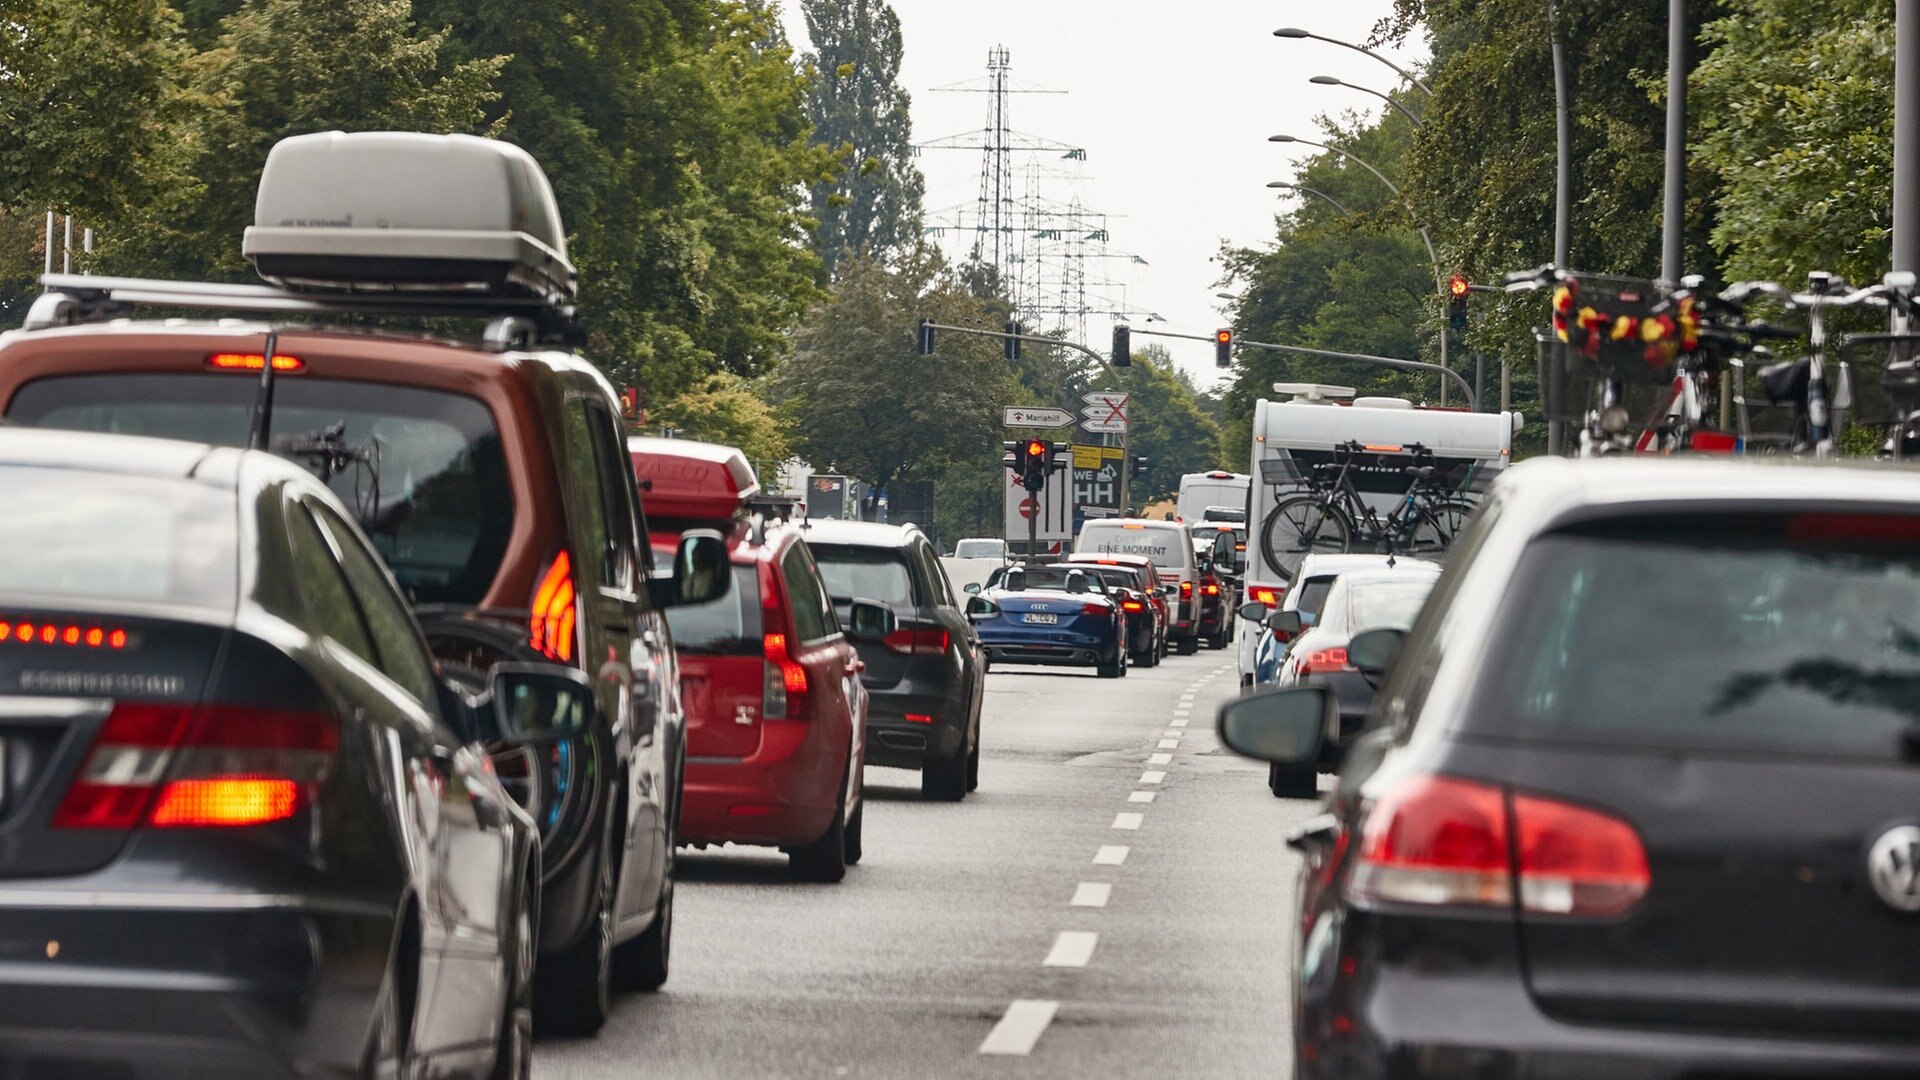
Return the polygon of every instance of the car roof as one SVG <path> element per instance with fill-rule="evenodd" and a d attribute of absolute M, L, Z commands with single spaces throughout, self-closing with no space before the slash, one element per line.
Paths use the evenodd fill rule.
<path fill-rule="evenodd" d="M 1147 527 L 1185 531 L 1187 525 L 1176 521 L 1139 518 L 1098 518 L 1086 521 L 1082 526 L 1082 530 L 1096 526 Z"/>
<path fill-rule="evenodd" d="M 9 426 L 0 429 L 0 465 L 58 468 L 161 479 L 192 479 L 233 484 L 235 460 L 241 451 L 201 443 L 130 435 L 102 434 Z"/>
<path fill-rule="evenodd" d="M 1310 577 L 1336 576 L 1360 570 L 1387 569 L 1388 559 L 1392 557 L 1396 568 L 1441 570 L 1439 564 L 1424 560 L 1375 554 L 1307 554 L 1294 573 L 1295 580 Z"/>
<path fill-rule="evenodd" d="M 1874 463 L 1771 459 L 1720 460 L 1707 458 L 1641 460 L 1624 458 L 1588 460 L 1532 459 L 1503 472 L 1493 486 L 1508 507 L 1554 520 L 1608 509 L 1702 508 L 1711 503 L 1757 507 L 1767 504 L 1874 502 L 1920 509 L 1920 468 Z"/>
<path fill-rule="evenodd" d="M 811 544 L 832 544 L 877 547 L 904 547 L 920 533 L 916 526 L 833 520 L 810 521 L 803 526 L 805 539 Z"/>
<path fill-rule="evenodd" d="M 1337 577 L 1335 587 L 1350 588 L 1375 584 L 1414 581 L 1431 581 L 1437 578 L 1441 572 L 1438 568 L 1412 567 L 1395 567 L 1397 568 L 1346 572 Z"/>

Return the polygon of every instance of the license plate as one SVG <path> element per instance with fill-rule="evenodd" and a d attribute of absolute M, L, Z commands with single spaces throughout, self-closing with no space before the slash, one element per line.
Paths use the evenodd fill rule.
<path fill-rule="evenodd" d="M 1055 614 L 1031 613 L 1025 613 L 1022 621 L 1028 624 L 1045 625 L 1056 625 L 1059 620 L 1059 616 Z"/>

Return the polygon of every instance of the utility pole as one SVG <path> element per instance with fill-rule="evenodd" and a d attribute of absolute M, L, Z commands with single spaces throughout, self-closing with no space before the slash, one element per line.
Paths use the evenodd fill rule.
<path fill-rule="evenodd" d="M 1556 184 L 1554 264 L 1557 269 L 1567 270 L 1570 258 L 1571 154 L 1570 88 L 1564 37 L 1560 27 L 1558 0 L 1548 0 L 1549 31 L 1554 73 L 1556 108 Z M 1547 385 L 1540 388 L 1548 419 L 1548 454 L 1557 456 L 1564 452 L 1565 423 L 1556 418 L 1560 385 L 1564 377 L 1564 358 L 1561 343 L 1555 341 L 1548 344 L 1550 361 L 1545 372 Z M 1502 360 L 1502 408 L 1505 412 L 1510 402 L 1510 362 Z"/>
<path fill-rule="evenodd" d="M 1892 270 L 1920 272 L 1920 0 L 1895 0 L 1896 37 L 1895 52 L 1893 213 Z"/>

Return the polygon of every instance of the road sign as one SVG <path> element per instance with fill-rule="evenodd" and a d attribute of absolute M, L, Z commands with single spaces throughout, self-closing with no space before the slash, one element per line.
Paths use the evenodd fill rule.
<path fill-rule="evenodd" d="M 1072 426 L 1075 421 L 1073 414 L 1066 410 L 1057 408 L 1009 406 L 1003 409 L 1003 425 L 1010 428 L 1031 428 L 1054 429 Z"/>
<path fill-rule="evenodd" d="M 1121 392 L 1095 392 L 1084 395 L 1086 406 L 1082 411 L 1084 421 L 1081 426 L 1086 431 L 1093 433 L 1125 433 L 1128 429 L 1128 419 L 1129 395 Z"/>
<path fill-rule="evenodd" d="M 1074 510 L 1077 524 L 1089 517 L 1110 517 L 1119 515 L 1118 483 L 1124 452 L 1119 448 L 1076 444 L 1072 449 L 1073 465 Z"/>
<path fill-rule="evenodd" d="M 1032 518 L 1038 507 L 1035 501 L 1031 497 L 1021 500 L 1018 511 L 1023 520 Z"/>
<path fill-rule="evenodd" d="M 1038 511 L 1037 538 L 1044 543 L 1071 540 L 1073 533 L 1073 483 L 1050 481 L 1040 493 L 1029 493 L 1021 485 L 1018 477 L 1011 474 L 1002 474 L 1008 477 L 1005 493 L 1004 536 L 1011 543 L 1024 548 L 1028 538 L 1028 524 L 1031 515 Z"/>

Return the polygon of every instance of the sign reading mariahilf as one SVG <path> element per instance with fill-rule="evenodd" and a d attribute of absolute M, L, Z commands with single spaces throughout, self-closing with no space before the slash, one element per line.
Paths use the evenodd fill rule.
<path fill-rule="evenodd" d="M 1073 414 L 1064 409 L 1043 407 L 1006 406 L 1003 411 L 1004 426 L 1011 428 L 1032 428 L 1053 429 L 1071 426 L 1076 422 Z"/>

